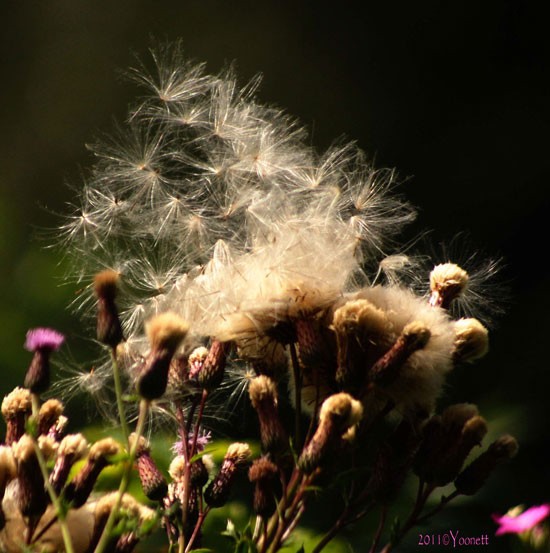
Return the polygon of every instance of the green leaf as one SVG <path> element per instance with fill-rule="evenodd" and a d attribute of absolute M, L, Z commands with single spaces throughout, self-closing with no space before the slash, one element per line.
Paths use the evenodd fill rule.
<path fill-rule="evenodd" d="M 303 544 L 302 545 L 296 552 L 297 553 L 305 553 L 305 550 Z"/>

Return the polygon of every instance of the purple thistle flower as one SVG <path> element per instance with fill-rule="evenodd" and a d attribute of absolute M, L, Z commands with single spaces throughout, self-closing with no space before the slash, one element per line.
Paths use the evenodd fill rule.
<path fill-rule="evenodd" d="M 28 331 L 26 336 L 25 347 L 28 351 L 35 352 L 39 350 L 44 350 L 55 351 L 59 349 L 63 343 L 65 339 L 64 335 L 51 328 L 36 328 Z"/>
<path fill-rule="evenodd" d="M 512 516 L 508 514 L 502 515 L 493 515 L 492 518 L 499 526 L 496 532 L 497 536 L 509 533 L 513 533 L 518 534 L 532 529 L 550 515 L 550 504 L 542 504 L 544 505 L 534 506 L 528 509 L 516 516 Z"/>
<path fill-rule="evenodd" d="M 198 435 L 196 443 L 196 453 L 202 452 L 211 440 L 211 432 L 204 431 Z M 175 454 L 180 456 L 184 454 L 183 448 L 183 444 L 181 440 L 174 442 L 172 450 Z M 188 447 L 192 447 L 194 434 L 191 432 L 188 438 Z"/>
<path fill-rule="evenodd" d="M 25 349 L 35 353 L 26 374 L 24 383 L 25 387 L 30 389 L 33 394 L 40 394 L 48 389 L 50 381 L 50 374 L 49 357 L 52 352 L 57 350 L 62 344 L 65 338 L 61 333 L 49 328 L 37 328 L 28 331 L 26 336 Z"/>

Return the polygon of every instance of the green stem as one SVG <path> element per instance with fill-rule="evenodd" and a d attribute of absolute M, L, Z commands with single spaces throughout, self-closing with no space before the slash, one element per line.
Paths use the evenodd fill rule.
<path fill-rule="evenodd" d="M 113 371 L 114 382 L 115 386 L 115 391 L 117 406 L 121 427 L 124 439 L 126 442 L 128 439 L 129 431 L 126 419 L 125 411 L 122 394 L 122 388 L 120 371 L 117 359 L 116 358 L 116 349 L 112 348 L 110 352 Z"/>
<path fill-rule="evenodd" d="M 108 544 L 113 529 L 115 525 L 117 515 L 121 505 L 123 496 L 127 489 L 130 481 L 131 473 L 135 459 L 140 437 L 143 433 L 149 407 L 149 401 L 142 399 L 140 403 L 139 414 L 135 432 L 135 438 L 129 453 L 129 457 L 125 466 L 118 490 L 117 499 L 110 513 L 100 539 L 93 553 L 103 553 Z"/>
<path fill-rule="evenodd" d="M 42 453 L 34 436 L 33 437 L 33 443 L 37 459 L 44 482 L 47 492 L 56 511 L 58 523 L 60 528 L 66 553 L 74 553 L 71 537 L 68 526 L 65 519 L 65 514 L 62 505 L 49 480 L 49 476 L 46 461 Z M 39 409 L 39 400 L 36 394 L 31 394 L 33 413 L 37 420 Z"/>

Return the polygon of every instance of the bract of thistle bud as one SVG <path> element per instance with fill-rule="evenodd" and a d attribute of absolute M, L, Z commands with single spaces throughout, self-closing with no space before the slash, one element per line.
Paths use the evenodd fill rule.
<path fill-rule="evenodd" d="M 453 360 L 457 363 L 471 363 L 485 356 L 489 350 L 489 345 L 488 330 L 477 319 L 469 318 L 463 318 L 455 321 L 455 331 L 456 335 L 454 344 L 453 355 Z"/>
<path fill-rule="evenodd" d="M 57 450 L 57 458 L 53 469 L 50 476 L 50 482 L 56 494 L 60 494 L 67 481 L 69 474 L 74 463 L 83 457 L 87 451 L 88 443 L 82 434 L 71 434 L 63 438 Z"/>
<path fill-rule="evenodd" d="M 168 487 L 166 480 L 151 456 L 147 451 L 137 457 L 136 461 L 140 480 L 144 494 L 152 501 L 159 501 L 166 495 Z"/>
<path fill-rule="evenodd" d="M 117 290 L 119 275 L 116 271 L 106 270 L 95 275 L 94 280 L 94 291 L 97 298 L 97 337 L 98 341 L 115 349 L 124 338 L 118 311 L 115 301 Z"/>
<path fill-rule="evenodd" d="M 434 267 L 430 274 L 430 286 L 431 294 L 429 300 L 429 305 L 448 309 L 453 301 L 459 297 L 464 291 L 468 284 L 469 277 L 467 272 L 457 265 L 453 263 L 440 264 Z"/>

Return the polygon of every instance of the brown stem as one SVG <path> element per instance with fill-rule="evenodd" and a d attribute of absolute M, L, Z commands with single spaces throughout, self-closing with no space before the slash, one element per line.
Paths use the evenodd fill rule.
<path fill-rule="evenodd" d="M 377 547 L 381 537 L 385 524 L 387 512 L 387 506 L 388 505 L 384 504 L 381 511 L 379 523 L 376 533 L 374 537 L 372 545 L 368 553 L 375 553 Z"/>
<path fill-rule="evenodd" d="M 301 378 L 300 367 L 295 344 L 291 343 L 289 344 L 295 391 L 294 389 L 295 397 L 295 425 L 294 448 L 297 451 L 301 451 Z"/>

